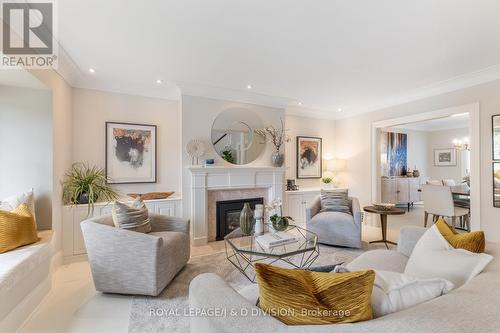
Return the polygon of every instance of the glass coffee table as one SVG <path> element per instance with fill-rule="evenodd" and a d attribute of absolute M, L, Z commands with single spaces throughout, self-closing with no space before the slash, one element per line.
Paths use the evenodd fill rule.
<path fill-rule="evenodd" d="M 285 231 L 295 237 L 298 241 L 293 243 L 269 248 L 261 246 L 256 240 L 256 236 L 243 234 L 239 228 L 226 235 L 225 239 L 226 257 L 236 268 L 252 282 L 255 283 L 256 276 L 254 268 L 255 263 L 259 262 L 289 268 L 307 269 L 319 256 L 319 247 L 317 235 L 303 228 L 291 224 Z M 273 232 L 269 224 L 265 226 L 266 233 Z"/>

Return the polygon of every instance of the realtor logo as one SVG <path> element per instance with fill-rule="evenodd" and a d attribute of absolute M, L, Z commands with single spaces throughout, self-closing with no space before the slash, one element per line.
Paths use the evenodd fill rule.
<path fill-rule="evenodd" d="M 3 24 L 1 66 L 3 68 L 11 68 L 19 66 L 26 68 L 34 68 L 38 69 L 55 68 L 57 63 L 55 36 L 54 2 L 45 0 L 37 1 L 3 1 L 1 10 Z"/>

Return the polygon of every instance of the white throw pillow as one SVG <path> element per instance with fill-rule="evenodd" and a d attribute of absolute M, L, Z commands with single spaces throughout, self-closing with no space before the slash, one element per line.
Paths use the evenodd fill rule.
<path fill-rule="evenodd" d="M 405 309 L 430 300 L 445 294 L 453 289 L 453 284 L 447 280 L 439 278 L 431 279 L 421 279 L 400 273 L 387 271 L 375 271 L 376 275 L 372 292 L 372 309 L 374 318 L 376 318 Z"/>
<path fill-rule="evenodd" d="M 483 271 L 493 257 L 487 254 L 481 253 L 473 253 L 463 249 L 456 249 L 451 246 L 441 234 L 434 224 L 431 228 L 424 233 L 415 246 L 406 266 L 404 273 L 413 276 L 421 278 L 442 278 L 453 283 L 456 289 L 461 286 Z"/>
<path fill-rule="evenodd" d="M 11 211 L 15 210 L 18 206 L 22 204 L 26 204 L 35 218 L 35 210 L 34 193 L 34 189 L 33 188 L 23 193 L 17 194 L 1 200 L 0 205 L 0 209 L 3 210 Z"/>

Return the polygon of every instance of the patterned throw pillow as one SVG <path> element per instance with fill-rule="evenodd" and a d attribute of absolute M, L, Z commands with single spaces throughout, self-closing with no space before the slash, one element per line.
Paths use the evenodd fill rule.
<path fill-rule="evenodd" d="M 148 233 L 151 231 L 151 227 L 148 210 L 145 204 L 139 196 L 132 204 L 128 205 L 124 203 L 116 201 L 113 208 L 112 215 L 115 226 L 124 229 L 137 232 Z"/>
<path fill-rule="evenodd" d="M 347 273 L 331 273 L 311 272 L 300 270 L 288 269 L 266 264 L 257 263 L 255 267 L 259 288 L 259 307 L 279 320 L 288 325 L 330 324 L 337 323 L 350 323 L 372 319 L 371 297 L 375 274 L 373 270 Z"/>
<path fill-rule="evenodd" d="M 33 216 L 27 204 L 23 203 L 16 208 L 11 212 L 3 210 L 0 210 L 0 254 L 22 246 L 34 243 L 38 241 L 37 230 Z"/>
<path fill-rule="evenodd" d="M 352 215 L 349 205 L 348 192 L 347 190 L 321 190 L 321 212 L 340 212 Z"/>
<path fill-rule="evenodd" d="M 441 218 L 435 224 L 437 228 L 444 238 L 449 242 L 452 247 L 459 249 L 464 249 L 471 252 L 478 253 L 483 253 L 485 249 L 485 237 L 483 231 L 476 231 L 464 233 L 458 233 L 454 228 L 450 226 Z"/>

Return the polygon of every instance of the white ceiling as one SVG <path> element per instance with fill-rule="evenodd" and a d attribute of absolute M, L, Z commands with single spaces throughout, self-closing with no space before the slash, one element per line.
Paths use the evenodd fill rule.
<path fill-rule="evenodd" d="M 453 129 L 469 128 L 469 114 L 457 114 L 454 116 L 446 117 L 444 118 L 434 119 L 418 122 L 411 123 L 392 127 L 392 128 L 397 129 L 403 129 L 429 132 Z"/>
<path fill-rule="evenodd" d="M 391 0 L 365 1 L 316 0 L 266 0 L 241 1 L 229 0 L 151 0 L 147 1 L 115 0 L 59 1 L 59 42 L 75 65 L 62 67 L 61 73 L 76 86 L 176 99 L 181 93 L 219 98 L 224 98 L 288 108 L 293 113 L 333 118 L 352 115 L 500 78 L 500 44 L 498 40 L 500 29 L 500 0 L 429 0 L 411 1 Z M 96 69 L 94 76 L 88 73 L 89 66 Z M 154 82 L 159 78 L 165 82 L 161 87 Z"/>

